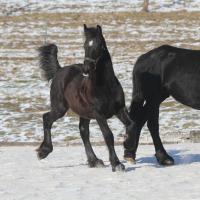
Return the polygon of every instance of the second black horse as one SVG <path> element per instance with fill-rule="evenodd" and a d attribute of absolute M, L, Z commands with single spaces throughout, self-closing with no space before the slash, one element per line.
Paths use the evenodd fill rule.
<path fill-rule="evenodd" d="M 137 125 L 137 138 L 136 145 L 134 150 L 128 149 L 125 152 L 125 158 L 134 160 L 139 140 L 140 133 L 143 126 L 147 121 L 147 126 L 151 134 L 155 148 L 156 153 L 155 155 L 159 163 L 163 165 L 174 165 L 174 159 L 170 156 L 169 156 L 164 148 L 159 135 L 159 108 L 161 103 L 170 96 L 174 97 L 179 102 L 183 104 L 199 110 L 200 108 L 200 50 L 192 50 L 179 48 L 167 45 L 163 45 L 146 53 L 139 57 L 133 70 L 133 95 L 129 114 L 132 119 Z"/>

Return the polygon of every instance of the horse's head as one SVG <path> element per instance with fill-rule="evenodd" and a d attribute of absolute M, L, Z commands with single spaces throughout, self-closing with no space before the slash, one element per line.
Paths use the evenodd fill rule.
<path fill-rule="evenodd" d="M 88 76 L 90 72 L 94 71 L 98 62 L 102 56 L 104 51 L 107 49 L 106 45 L 102 32 L 101 26 L 97 25 L 97 27 L 92 27 L 88 28 L 84 23 L 85 44 L 84 42 L 85 56 L 83 70 L 84 73 L 83 74 L 84 76 Z"/>

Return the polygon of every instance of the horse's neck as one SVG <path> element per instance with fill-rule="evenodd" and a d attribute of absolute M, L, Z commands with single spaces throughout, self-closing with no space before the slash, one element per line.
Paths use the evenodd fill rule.
<path fill-rule="evenodd" d="M 104 86 L 102 85 L 109 86 L 113 86 L 111 85 L 115 84 L 116 80 L 115 76 L 111 59 L 109 52 L 105 52 L 105 54 L 102 58 L 98 64 L 96 72 L 96 84 L 99 85 Z"/>

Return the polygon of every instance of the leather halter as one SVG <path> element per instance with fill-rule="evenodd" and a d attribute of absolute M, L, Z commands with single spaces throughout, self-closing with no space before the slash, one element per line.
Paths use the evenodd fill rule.
<path fill-rule="evenodd" d="M 83 60 L 88 61 L 89 61 L 96 64 L 96 60 L 88 57 L 84 57 L 86 58 Z"/>
<path fill-rule="evenodd" d="M 85 57 L 84 60 L 84 61 L 88 61 L 92 63 L 94 63 L 95 67 L 94 70 L 96 70 L 96 66 L 101 57 L 102 57 L 103 53 L 101 53 L 99 57 L 96 58 L 98 59 L 94 59 L 89 57 Z M 82 75 L 85 77 L 88 77 L 89 76 L 88 72 L 87 74 L 83 73 Z M 106 47 L 101 48 L 104 50 L 105 48 Z"/>

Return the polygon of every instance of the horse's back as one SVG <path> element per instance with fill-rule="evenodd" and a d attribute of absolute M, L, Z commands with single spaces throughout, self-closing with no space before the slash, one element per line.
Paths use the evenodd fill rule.
<path fill-rule="evenodd" d="M 138 72 L 142 73 L 146 72 L 153 73 L 153 74 L 162 72 L 166 67 L 170 67 L 170 64 L 179 64 L 180 69 L 181 68 L 185 67 L 185 66 L 190 63 L 195 61 L 193 60 L 200 61 L 200 51 L 198 50 L 193 50 L 180 48 L 168 45 L 163 45 L 150 51 L 140 56 L 136 62 L 135 66 L 133 70 L 133 74 Z"/>

